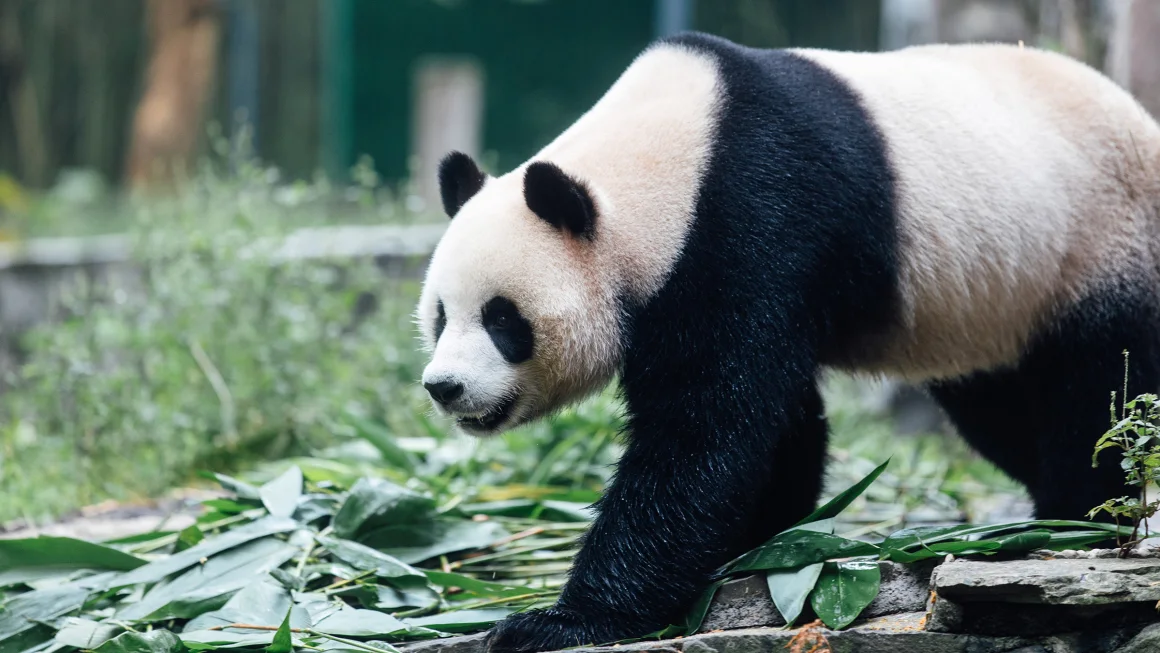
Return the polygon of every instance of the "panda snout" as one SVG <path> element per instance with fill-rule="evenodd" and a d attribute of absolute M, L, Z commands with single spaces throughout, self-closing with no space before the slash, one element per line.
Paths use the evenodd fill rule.
<path fill-rule="evenodd" d="M 454 381 L 442 380 L 444 381 L 428 382 L 424 383 L 424 387 L 432 398 L 441 405 L 446 406 L 463 395 L 464 391 L 464 386 L 460 383 Z"/>

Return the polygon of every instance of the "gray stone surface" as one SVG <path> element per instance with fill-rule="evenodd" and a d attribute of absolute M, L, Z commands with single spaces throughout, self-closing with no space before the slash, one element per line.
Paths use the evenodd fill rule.
<path fill-rule="evenodd" d="M 728 582 L 720 588 L 702 624 L 702 629 L 706 631 L 764 626 L 785 626 L 785 621 L 772 602 L 765 576 L 755 575 Z M 879 594 L 862 613 L 863 618 L 925 610 L 928 598 L 931 573 L 937 561 L 906 566 L 890 562 L 880 562 L 881 580 Z M 813 618 L 807 603 L 805 613 L 798 622 Z"/>
<path fill-rule="evenodd" d="M 1059 605 L 1095 605 L 1149 601 L 1153 603 L 1160 601 L 1160 560 L 1152 558 L 1071 559 L 990 561 L 957 560 L 938 566 L 933 573 L 932 585 L 939 597 L 958 602 L 993 602 Z"/>
<path fill-rule="evenodd" d="M 1066 634 L 1040 638 L 1004 636 L 996 637 L 928 632 L 923 629 L 923 613 L 917 612 L 869 620 L 857 627 L 837 632 L 822 628 L 815 629 L 826 639 L 832 653 L 1142 653 L 1160 650 L 1148 647 L 1160 639 L 1160 631 L 1153 627 L 1142 631 L 1141 627 Z M 617 653 L 643 651 L 659 653 L 768 653 L 785 650 L 801 629 L 789 630 L 778 628 L 747 628 L 727 631 L 708 632 L 690 637 L 606 647 L 570 649 L 572 653 Z M 403 650 L 409 653 L 484 653 L 482 635 L 473 635 L 402 646 Z"/>

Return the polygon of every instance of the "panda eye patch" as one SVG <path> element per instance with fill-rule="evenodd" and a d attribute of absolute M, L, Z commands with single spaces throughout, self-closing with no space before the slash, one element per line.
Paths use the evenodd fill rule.
<path fill-rule="evenodd" d="M 514 364 L 523 362 L 531 358 L 533 352 L 534 338 L 531 324 L 520 312 L 514 303 L 502 296 L 496 296 L 485 304 L 482 311 L 482 323 L 496 347 L 508 362 Z"/>
<path fill-rule="evenodd" d="M 434 328 L 436 342 L 438 341 L 446 326 L 446 317 L 443 303 L 440 299 L 437 304 L 437 313 Z"/>

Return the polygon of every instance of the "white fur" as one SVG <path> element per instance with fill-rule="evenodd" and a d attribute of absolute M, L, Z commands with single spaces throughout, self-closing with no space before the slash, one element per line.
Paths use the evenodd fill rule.
<path fill-rule="evenodd" d="M 700 178 L 708 158 L 718 87 L 717 71 L 711 59 L 676 47 L 653 48 L 640 56 L 592 109 L 529 161 L 550 161 L 588 185 L 598 209 L 595 244 L 566 235 L 532 214 L 523 201 L 523 175 L 527 163 L 502 176 L 488 179 L 482 189 L 459 210 L 432 256 L 417 315 L 433 360 L 423 376 L 426 381 L 453 377 L 465 383 L 465 404 L 476 410 L 514 394 L 519 396 L 513 419 L 496 430 L 505 430 L 550 412 L 602 388 L 612 378 L 621 360 L 619 297 L 643 301 L 661 287 L 681 249 L 692 215 Z M 481 306 L 498 294 L 509 298 L 531 322 L 536 340 L 533 360 L 520 365 L 506 364 L 488 340 L 480 321 Z M 437 299 L 443 300 L 448 326 L 435 347 L 433 329 Z"/>
<path fill-rule="evenodd" d="M 884 54 L 798 50 L 848 83 L 859 95 L 884 136 L 899 183 L 897 196 L 902 244 L 903 329 L 883 351 L 869 353 L 857 371 L 883 372 L 913 379 L 953 376 L 1016 362 L 1032 334 L 1062 308 L 1110 277 L 1144 273 L 1156 283 L 1155 232 L 1160 211 L 1160 129 L 1127 93 L 1089 67 L 1061 55 L 1006 45 L 918 46 Z"/>

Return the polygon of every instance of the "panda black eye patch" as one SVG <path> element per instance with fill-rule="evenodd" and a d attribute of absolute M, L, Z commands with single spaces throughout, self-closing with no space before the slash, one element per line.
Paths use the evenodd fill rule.
<path fill-rule="evenodd" d="M 437 313 L 434 327 L 435 339 L 437 343 L 446 325 L 446 317 L 443 303 L 440 299 L 437 304 Z"/>
<path fill-rule="evenodd" d="M 514 303 L 502 296 L 496 296 L 484 305 L 482 313 L 482 323 L 496 347 L 507 362 L 514 364 L 522 363 L 530 359 L 533 353 L 534 338 L 531 324 L 520 312 Z"/>

